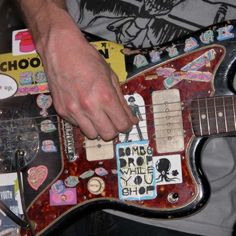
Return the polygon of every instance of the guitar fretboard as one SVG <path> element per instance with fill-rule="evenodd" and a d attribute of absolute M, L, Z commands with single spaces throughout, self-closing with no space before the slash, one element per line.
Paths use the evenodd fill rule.
<path fill-rule="evenodd" d="M 236 96 L 222 96 L 220 97 L 214 97 L 198 99 L 192 101 L 191 106 L 191 112 L 192 124 L 193 130 L 196 136 L 207 136 L 227 133 L 236 131 Z"/>

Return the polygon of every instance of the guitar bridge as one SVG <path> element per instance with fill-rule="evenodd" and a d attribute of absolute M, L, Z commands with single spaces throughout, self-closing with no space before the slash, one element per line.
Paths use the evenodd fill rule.
<path fill-rule="evenodd" d="M 63 133 L 64 139 L 64 143 L 65 151 L 67 158 L 68 161 L 71 162 L 75 161 L 77 158 L 78 157 L 75 152 L 75 145 L 73 133 L 73 126 L 69 123 L 64 120 L 62 120 Z"/>

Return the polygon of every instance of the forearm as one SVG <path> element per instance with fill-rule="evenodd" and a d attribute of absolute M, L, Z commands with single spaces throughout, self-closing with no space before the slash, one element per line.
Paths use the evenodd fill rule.
<path fill-rule="evenodd" d="M 25 21 L 27 25 L 33 36 L 37 49 L 41 52 L 47 43 L 50 37 L 56 34 L 51 34 L 53 30 L 53 32 L 57 32 L 59 38 L 64 31 L 71 30 L 79 30 L 68 13 L 66 9 L 65 1 L 63 0 L 17 0 L 18 3 L 24 16 Z M 81 39 L 84 40 L 82 34 L 81 35 Z"/>
<path fill-rule="evenodd" d="M 26 22 L 33 35 L 37 50 L 42 59 L 45 71 L 47 75 L 48 84 L 52 95 L 55 109 L 59 115 L 74 125 L 79 126 L 82 132 L 90 139 L 95 139 L 98 135 L 105 140 L 110 140 L 116 136 L 119 132 L 124 132 L 130 129 L 133 123 L 138 123 L 137 118 L 132 115 L 121 92 L 118 81 L 116 76 L 109 66 L 95 48 L 88 43 L 70 15 L 66 12 L 64 1 L 60 0 L 17 0 L 25 16 Z"/>

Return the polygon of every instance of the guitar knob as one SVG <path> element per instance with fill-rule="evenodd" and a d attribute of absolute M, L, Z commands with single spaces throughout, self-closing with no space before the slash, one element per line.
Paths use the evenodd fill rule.
<path fill-rule="evenodd" d="M 179 199 L 179 194 L 175 192 L 173 192 L 167 195 L 169 196 L 167 198 L 170 203 L 176 203 Z"/>

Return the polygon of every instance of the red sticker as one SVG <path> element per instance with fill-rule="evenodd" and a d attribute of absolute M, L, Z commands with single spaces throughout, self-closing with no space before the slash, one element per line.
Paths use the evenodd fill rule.
<path fill-rule="evenodd" d="M 48 168 L 45 166 L 41 165 L 39 166 L 30 168 L 28 171 L 28 175 L 27 179 L 29 184 L 34 190 L 38 190 L 38 189 L 43 183 L 46 179 L 48 175 Z"/>

